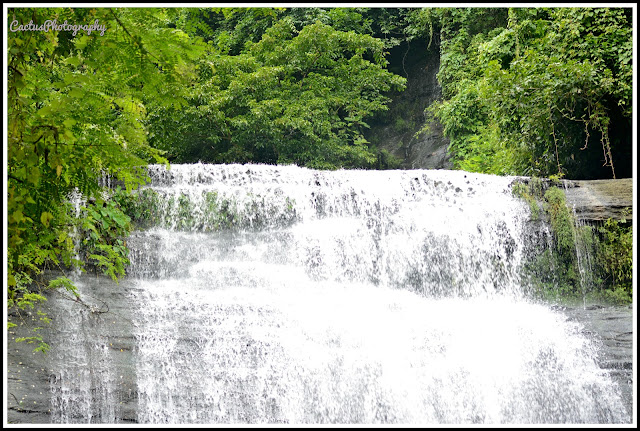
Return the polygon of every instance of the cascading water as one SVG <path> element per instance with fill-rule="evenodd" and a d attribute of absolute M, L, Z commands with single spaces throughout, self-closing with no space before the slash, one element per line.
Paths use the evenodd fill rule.
<path fill-rule="evenodd" d="M 129 237 L 131 267 L 118 287 L 93 287 L 85 281 L 83 294 L 93 295 L 111 306 L 108 313 L 93 309 L 66 321 L 75 323 L 73 333 L 88 332 L 83 340 L 59 350 L 84 352 L 71 357 L 56 356 L 51 383 L 52 422 L 121 422 L 125 416 L 140 423 L 396 423 L 415 424 L 486 423 L 627 423 L 631 420 L 620 398 L 618 387 L 597 364 L 598 348 L 578 324 L 555 310 L 527 299 L 526 283 L 519 276 L 528 252 L 524 231 L 529 215 L 527 205 L 510 195 L 510 178 L 450 171 L 316 171 L 292 166 L 198 165 L 151 166 L 151 185 L 139 192 L 140 205 L 145 205 L 146 226 Z M 104 336 L 106 326 L 116 326 L 122 337 Z M 87 371 L 87 355 L 99 358 Z"/>

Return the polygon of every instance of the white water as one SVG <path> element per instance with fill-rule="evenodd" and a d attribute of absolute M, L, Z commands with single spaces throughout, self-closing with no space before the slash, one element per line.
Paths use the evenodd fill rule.
<path fill-rule="evenodd" d="M 183 273 L 194 263 L 215 255 L 213 261 L 200 264 L 229 266 L 224 262 L 238 260 L 233 265 L 275 264 L 274 271 L 303 272 L 311 280 L 366 282 L 389 287 L 408 288 L 433 296 L 492 294 L 500 290 L 520 294 L 517 269 L 522 257 L 523 247 L 519 243 L 522 227 L 529 214 L 523 203 L 512 198 L 508 186 L 513 179 L 446 171 L 353 171 L 321 172 L 290 166 L 276 168 L 264 165 L 209 166 L 201 165 L 173 166 L 169 173 L 160 165 L 152 169 L 153 187 L 162 197 L 159 227 L 144 232 L 140 252 L 133 251 L 131 273 L 137 276 L 152 271 L 155 277 Z M 204 196 L 212 192 L 233 203 L 228 205 L 236 214 L 233 233 L 207 234 L 211 223 Z M 186 233 L 181 229 L 180 200 L 186 198 L 193 205 L 189 211 L 194 221 Z M 150 250 L 163 250 L 150 256 Z"/>
<path fill-rule="evenodd" d="M 321 172 L 290 166 L 281 167 L 246 165 L 209 166 L 201 164 L 151 168 L 152 188 L 163 197 L 158 226 L 137 233 L 128 241 L 132 251 L 127 291 L 135 342 L 134 355 L 138 422 L 179 424 L 212 423 L 402 423 L 406 424 L 525 423 L 626 423 L 631 421 L 620 400 L 618 388 L 596 364 L 597 346 L 583 334 L 582 327 L 556 311 L 529 301 L 518 271 L 527 253 L 524 228 L 529 217 L 527 204 L 510 196 L 510 178 L 446 171 L 351 171 Z M 235 215 L 232 227 L 215 231 L 216 222 L 206 210 L 206 193 L 214 191 L 228 202 Z M 190 203 L 188 229 L 180 213 L 179 198 Z M 117 420 L 105 412 L 103 423 Z"/>

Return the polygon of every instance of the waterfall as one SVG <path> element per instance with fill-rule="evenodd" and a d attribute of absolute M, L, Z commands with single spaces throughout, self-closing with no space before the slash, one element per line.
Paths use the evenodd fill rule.
<path fill-rule="evenodd" d="M 69 300 L 51 337 L 59 339 L 50 368 L 52 423 L 137 422 L 147 424 L 302 424 L 327 423 L 447 424 L 630 423 L 616 383 L 598 365 L 599 346 L 579 323 L 553 308 L 531 299 L 520 269 L 535 249 L 528 241 L 529 207 L 511 194 L 512 178 L 452 171 L 319 171 L 292 166 L 194 164 L 150 167 L 151 184 L 137 192 L 141 227 L 128 240 L 131 264 L 126 278 L 118 285 L 93 277 L 80 282 L 89 302 L 109 304 L 109 313 L 79 308 Z"/>
<path fill-rule="evenodd" d="M 175 166 L 168 172 L 161 165 L 151 168 L 155 228 L 147 230 L 134 240 L 144 243 L 133 251 L 131 273 L 135 276 L 151 273 L 165 277 L 189 270 L 182 262 L 187 254 L 193 259 L 204 260 L 199 266 L 223 265 L 239 252 L 255 255 L 238 257 L 250 273 L 253 265 L 276 264 L 274 271 L 302 271 L 314 281 L 354 282 L 414 290 L 429 296 L 465 296 L 504 291 L 519 292 L 518 272 L 523 248 L 518 242 L 522 225 L 529 215 L 522 203 L 510 197 L 509 179 L 441 171 L 351 171 L 321 172 L 290 166 L 275 168 L 264 165 L 209 166 L 201 165 Z M 221 233 L 208 234 L 221 226 L 229 227 Z M 147 253 L 159 247 L 163 249 L 162 253 Z M 215 259 L 204 259 L 212 254 L 221 254 Z"/>

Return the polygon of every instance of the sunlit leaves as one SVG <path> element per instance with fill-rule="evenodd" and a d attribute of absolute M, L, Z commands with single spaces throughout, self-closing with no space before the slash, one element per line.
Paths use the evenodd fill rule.
<path fill-rule="evenodd" d="M 183 110 L 160 110 L 150 118 L 152 140 L 178 161 L 189 161 L 287 163 L 326 168 L 370 166 L 377 159 L 362 137 L 362 130 L 368 127 L 365 118 L 386 108 L 385 92 L 404 88 L 404 79 L 386 71 L 382 42 L 368 35 L 339 31 L 318 21 L 297 31 L 291 18 L 283 18 L 267 30 L 260 41 L 247 43 L 244 51 L 236 56 L 216 54 L 207 57 L 206 67 L 212 71 L 202 83 L 193 87 L 190 106 Z"/>
<path fill-rule="evenodd" d="M 166 10 L 150 8 L 97 8 L 10 8 L 10 16 L 20 22 L 55 20 L 81 23 L 98 21 L 107 28 L 104 34 L 60 31 L 8 33 L 8 200 L 8 272 L 10 305 L 24 308 L 20 298 L 30 298 L 29 293 L 42 287 L 39 277 L 43 269 L 87 264 L 72 257 L 74 245 L 67 233 L 75 222 L 66 203 L 70 191 L 77 190 L 86 198 L 101 197 L 100 179 L 105 173 L 122 182 L 130 190 L 145 182 L 148 174 L 141 168 L 148 162 L 165 162 L 161 152 L 149 146 L 144 121 L 148 113 L 147 106 L 152 100 L 156 105 L 181 106 L 191 80 L 195 78 L 192 60 L 200 56 L 204 48 L 202 43 L 169 26 Z M 126 234 L 129 222 L 114 210 L 102 218 L 91 254 L 101 256 L 100 265 L 109 276 L 121 277 L 126 261 L 126 248 L 112 239 Z"/>
<path fill-rule="evenodd" d="M 40 219 L 42 224 L 46 227 L 49 227 L 49 224 L 51 220 L 52 220 L 54 216 L 50 213 L 45 211 L 46 212 L 42 212 Z"/>

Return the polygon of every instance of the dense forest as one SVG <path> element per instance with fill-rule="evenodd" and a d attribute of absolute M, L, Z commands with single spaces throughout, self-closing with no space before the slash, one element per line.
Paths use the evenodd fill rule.
<path fill-rule="evenodd" d="M 8 291 L 9 307 L 29 308 L 45 298 L 33 287 L 44 269 L 96 266 L 116 280 L 125 273 L 128 252 L 123 239 L 131 228 L 131 218 L 122 211 L 117 199 L 104 199 L 101 180 L 108 175 L 124 186 L 123 195 L 147 181 L 146 163 L 248 163 L 293 164 L 319 169 L 387 169 L 399 166 L 393 156 L 366 139 L 367 131 L 383 118 L 390 102 L 405 90 L 406 78 L 389 70 L 390 52 L 402 54 L 409 43 L 440 52 L 440 66 L 437 76 L 443 96 L 425 111 L 425 126 L 434 118 L 441 122 L 455 169 L 503 175 L 581 179 L 631 177 L 632 167 L 632 9 L 626 8 L 150 8 L 9 8 L 7 18 L 8 121 L 7 140 Z M 74 255 L 74 231 L 85 231 L 86 260 Z M 78 190 L 89 204 L 80 209 L 72 208 L 67 196 Z M 74 288 L 69 278 L 59 277 L 43 286 Z"/>

